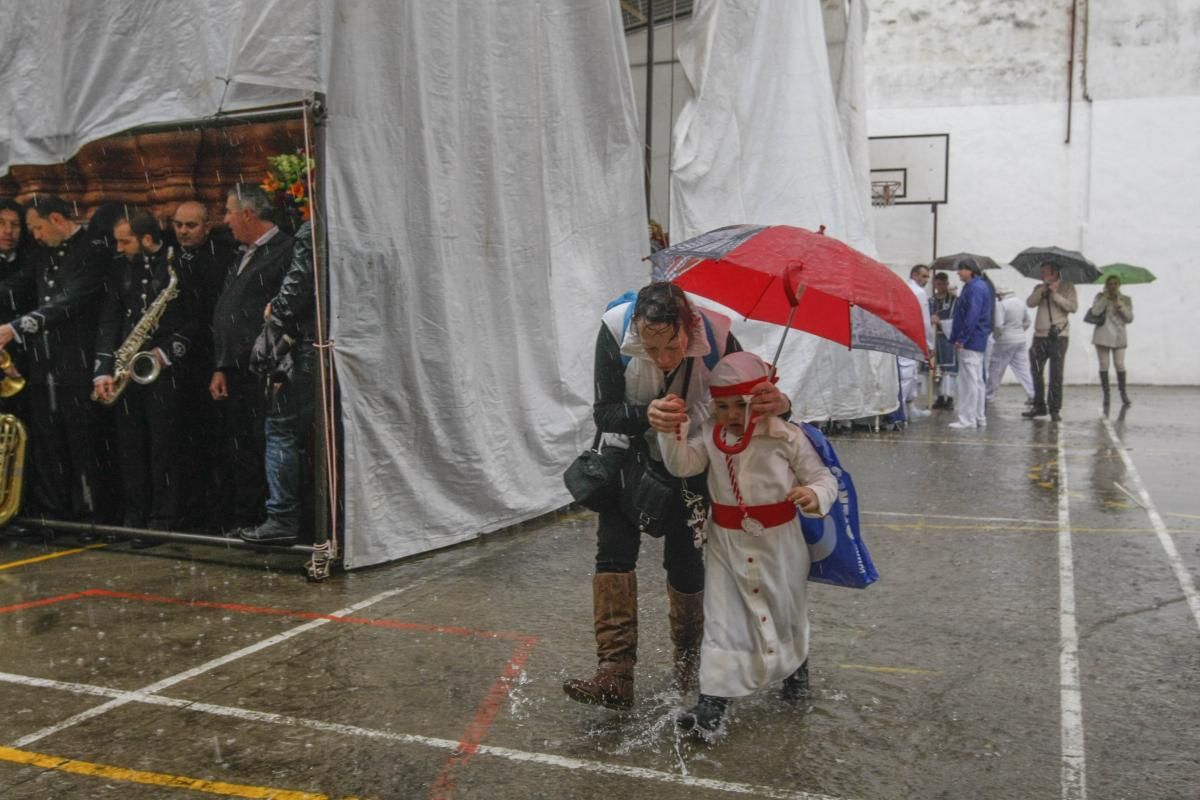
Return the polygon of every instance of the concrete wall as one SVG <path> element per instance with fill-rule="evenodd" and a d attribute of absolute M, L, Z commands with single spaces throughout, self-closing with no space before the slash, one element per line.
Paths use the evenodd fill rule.
<path fill-rule="evenodd" d="M 1080 250 L 1098 264 L 1123 260 L 1153 268 L 1160 281 L 1126 290 L 1134 301 L 1136 320 L 1130 331 L 1128 367 L 1132 381 L 1168 384 L 1200 384 L 1200 348 L 1191 346 L 1195 298 L 1200 297 L 1200 272 L 1194 264 L 1200 243 L 1200 5 L 1193 0 L 1084 0 L 1078 2 L 1069 143 L 1067 133 L 1071 0 L 872 0 L 867 55 L 870 135 L 949 132 L 950 142 L 949 203 L 938 210 L 938 254 L 973 250 L 1006 262 L 1026 246 L 1054 244 Z M 932 257 L 932 214 L 926 206 L 875 210 L 876 243 L 882 258 L 900 270 Z M 1096 382 L 1095 354 L 1080 312 L 1074 319 L 1066 374 L 1069 382 Z M 1081 303 L 1095 295 L 1094 287 L 1079 287 Z"/>
<path fill-rule="evenodd" d="M 1072 0 L 868 0 L 871 10 L 867 46 L 868 105 L 871 136 L 950 132 L 949 204 L 939 207 L 937 253 L 973 250 L 1007 262 L 1026 246 L 1054 244 L 1082 251 L 1098 264 L 1124 260 L 1152 268 L 1160 281 L 1128 289 L 1136 314 L 1127 355 L 1131 381 L 1167 384 L 1200 384 L 1200 347 L 1190 346 L 1193 298 L 1200 298 L 1200 269 L 1192 264 L 1200 250 L 1200 18 L 1198 0 L 1077 0 L 1069 144 L 1066 140 Z M 670 24 L 656 28 L 650 217 L 667 222 L 670 125 L 691 91 L 673 55 Z M 879 256 L 905 275 L 910 264 L 933 257 L 933 218 L 927 206 L 876 209 L 874 219 Z M 1073 320 L 1067 380 L 1096 382 L 1095 354 L 1081 312 Z M 846 0 L 822 0 L 832 65 L 839 64 Z M 626 38 L 639 112 L 645 109 L 645 30 Z M 1094 296 L 1091 287 L 1082 287 L 1081 302 Z M 678 20 L 677 40 L 690 19 Z"/>

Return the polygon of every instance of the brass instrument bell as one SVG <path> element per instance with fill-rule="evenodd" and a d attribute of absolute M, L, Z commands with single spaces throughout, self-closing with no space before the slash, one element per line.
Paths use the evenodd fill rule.
<path fill-rule="evenodd" d="M 10 376 L 8 372 L 11 368 L 15 372 L 12 356 L 7 350 L 0 349 L 0 372 L 4 372 L 0 377 L 0 398 L 8 398 L 17 394 L 25 388 L 26 379 L 18 373 L 14 376 Z"/>

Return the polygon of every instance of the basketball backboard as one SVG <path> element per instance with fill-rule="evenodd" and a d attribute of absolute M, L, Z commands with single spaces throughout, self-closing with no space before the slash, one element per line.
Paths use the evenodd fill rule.
<path fill-rule="evenodd" d="M 874 205 L 946 204 L 948 200 L 949 133 L 869 137 L 869 156 L 872 187 L 872 201 Z"/>

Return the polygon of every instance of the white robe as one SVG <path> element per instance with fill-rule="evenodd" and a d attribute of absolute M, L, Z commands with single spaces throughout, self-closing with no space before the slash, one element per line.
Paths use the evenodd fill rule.
<path fill-rule="evenodd" d="M 806 590 L 810 559 L 799 521 L 793 517 L 787 524 L 768 528 L 758 537 L 737 529 L 726 529 L 708 520 L 705 560 L 704 637 L 701 651 L 700 692 L 725 697 L 742 697 L 790 675 L 807 659 L 809 630 L 806 603 Z M 837 498 L 837 483 L 800 428 L 773 417 L 758 422 L 748 449 L 732 458 L 738 485 L 746 506 L 767 505 L 784 501 L 788 491 L 797 485 L 807 485 L 816 492 L 822 517 Z M 725 505 L 737 505 L 723 453 L 712 443 L 713 420 L 703 425 L 701 436 L 658 435 L 667 468 L 677 476 L 696 475 L 709 466 L 707 484 L 713 501 Z"/>

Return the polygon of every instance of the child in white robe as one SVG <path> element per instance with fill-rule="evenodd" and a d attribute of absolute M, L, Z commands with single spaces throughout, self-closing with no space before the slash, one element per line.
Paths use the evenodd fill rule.
<path fill-rule="evenodd" d="M 711 372 L 710 386 L 714 413 L 699 433 L 688 435 L 687 424 L 676 434 L 658 434 L 665 465 L 677 477 L 696 475 L 708 468 L 707 483 L 713 507 L 706 525 L 704 628 L 700 672 L 700 698 L 695 706 L 678 717 L 679 728 L 710 741 L 724 733 L 724 713 L 732 697 L 742 697 L 775 682 L 784 681 L 783 696 L 795 705 L 807 692 L 808 623 L 806 604 L 806 583 L 811 561 L 796 511 L 812 517 L 824 516 L 837 498 L 838 484 L 800 428 L 777 418 L 747 419 L 750 390 L 769 376 L 768 365 L 753 353 L 737 352 L 725 356 Z M 726 452 L 744 445 L 742 452 Z"/>

